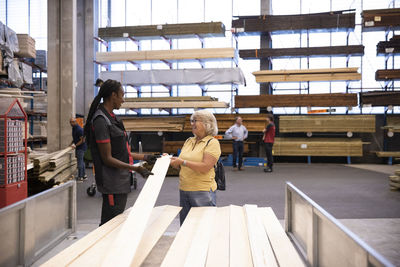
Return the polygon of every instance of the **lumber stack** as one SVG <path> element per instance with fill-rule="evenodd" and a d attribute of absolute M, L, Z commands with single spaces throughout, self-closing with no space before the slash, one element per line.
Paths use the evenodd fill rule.
<path fill-rule="evenodd" d="M 361 14 L 362 16 L 362 21 L 363 31 L 380 31 L 389 29 L 392 30 L 400 30 L 400 19 L 399 21 L 400 13 L 400 8 L 391 8 L 387 9 L 364 10 Z"/>
<path fill-rule="evenodd" d="M 361 92 L 360 95 L 360 103 L 361 105 L 382 106 L 388 106 L 390 105 L 395 106 L 400 105 L 400 92 L 396 91 L 372 91 L 368 92 Z"/>
<path fill-rule="evenodd" d="M 273 149 L 273 154 L 276 156 L 360 156 L 360 158 L 363 154 L 363 142 L 359 139 L 330 138 L 276 138 Z"/>
<path fill-rule="evenodd" d="M 164 242 L 168 249 L 167 253 L 156 264 L 164 267 L 189 266 L 266 266 L 291 266 L 296 267 L 305 266 L 304 262 L 289 239 L 271 207 L 259 207 L 255 205 L 249 205 L 239 206 L 231 205 L 223 207 L 199 207 L 191 209 L 186 219 L 180 228 L 171 244 Z M 90 233 L 46 262 L 43 266 L 105 266 L 108 261 L 107 254 L 113 254 L 112 246 L 118 238 L 119 233 L 124 230 L 124 226 L 130 226 L 129 218 L 125 212 Z M 160 206 L 152 209 L 150 217 L 137 250 L 133 253 L 132 258 L 117 257 L 112 261 L 119 266 L 137 266 L 148 265 L 146 258 L 152 251 L 153 247 L 161 243 L 159 240 L 180 209 L 179 207 L 169 206 Z M 134 232 L 133 239 L 138 234 Z"/>
<path fill-rule="evenodd" d="M 362 75 L 358 72 L 358 68 L 329 68 L 327 69 L 307 69 L 285 70 L 262 70 L 254 72 L 253 73 L 258 83 L 269 82 L 291 82 L 314 81 L 339 81 L 360 80 Z"/>
<path fill-rule="evenodd" d="M 279 133 L 310 132 L 366 132 L 375 133 L 375 115 L 310 115 L 306 116 L 279 116 Z"/>
<path fill-rule="evenodd" d="M 389 130 L 387 131 L 396 132 L 400 132 L 400 116 L 392 115 L 388 115 L 386 119 L 386 125 L 382 128 Z"/>
<path fill-rule="evenodd" d="M 100 63 L 121 62 L 125 62 L 130 61 L 134 62 L 141 61 L 172 61 L 187 60 L 216 59 L 221 60 L 226 59 L 233 60 L 236 56 L 234 48 L 203 48 L 201 49 L 186 49 L 164 50 L 133 51 L 117 52 L 96 52 L 96 61 Z"/>
<path fill-rule="evenodd" d="M 164 141 L 163 144 L 163 153 L 176 154 L 177 154 L 178 150 L 182 149 L 183 145 L 185 141 Z M 222 155 L 228 155 L 233 153 L 233 150 L 232 141 L 224 140 L 219 140 L 220 144 L 221 150 Z M 244 142 L 244 147 L 243 152 L 248 154 L 249 150 L 249 142 Z"/>
<path fill-rule="evenodd" d="M 272 15 L 250 16 L 239 16 L 238 19 L 232 20 L 232 32 L 239 34 L 248 34 L 250 33 L 257 34 L 265 32 L 284 33 L 296 33 L 308 30 L 311 31 L 315 31 L 329 29 L 333 29 L 336 31 L 343 31 L 354 30 L 355 24 L 355 12 L 345 13 L 341 11 L 320 13 L 294 15 Z"/>
<path fill-rule="evenodd" d="M 239 50 L 239 56 L 244 59 L 250 59 L 273 58 L 284 58 L 307 57 L 334 56 L 360 56 L 364 55 L 364 46 L 360 45 L 350 45 L 348 46 L 336 46 L 314 47 L 307 47 L 285 48 L 265 48 L 257 49 Z"/>
<path fill-rule="evenodd" d="M 139 98 L 135 98 L 128 100 L 121 105 L 121 108 L 129 109 L 152 108 L 166 109 L 177 108 L 225 108 L 229 107 L 229 103 L 218 101 L 217 99 L 205 100 L 194 100 L 190 97 L 187 98 L 183 97 L 179 97 L 179 99 L 172 97 L 165 97 L 163 98 L 157 98 L 157 100 L 149 98 L 145 99 L 147 100 L 135 101 Z"/>
<path fill-rule="evenodd" d="M 35 41 L 32 37 L 27 34 L 17 34 L 19 49 L 19 51 L 15 53 L 17 56 L 27 58 L 36 58 L 36 54 Z"/>
<path fill-rule="evenodd" d="M 134 40 L 153 39 L 162 37 L 169 38 L 182 38 L 197 37 L 201 38 L 212 37 L 225 37 L 225 25 L 221 22 L 205 22 L 203 23 L 190 23 L 172 24 L 154 25 L 132 26 L 98 28 L 98 37 L 104 40 L 111 41 L 122 41 L 129 37 L 133 38 Z"/>
<path fill-rule="evenodd" d="M 382 70 L 377 70 L 375 74 L 375 80 L 378 81 L 396 80 L 400 80 L 400 69 L 380 69 Z"/>
<path fill-rule="evenodd" d="M 389 186 L 391 191 L 396 191 L 400 190 L 400 169 L 397 169 L 394 174 L 389 176 Z"/>
<path fill-rule="evenodd" d="M 185 117 L 183 116 L 144 116 L 142 117 L 122 117 L 122 120 L 127 131 L 142 132 L 156 132 L 160 131 L 165 132 L 180 132 L 183 130 L 185 122 Z"/>
<path fill-rule="evenodd" d="M 99 77 L 103 80 L 111 79 L 119 81 L 123 84 L 134 86 L 151 85 L 159 85 L 161 84 L 165 86 L 176 85 L 187 85 L 196 84 L 200 85 L 217 84 L 245 84 L 245 78 L 243 73 L 240 68 L 202 68 L 200 69 L 179 69 L 157 70 L 136 70 L 114 71 L 104 71 L 100 73 Z"/>
<path fill-rule="evenodd" d="M 400 35 L 395 35 L 388 41 L 382 41 L 377 44 L 377 55 L 400 54 Z"/>
<path fill-rule="evenodd" d="M 327 107 L 344 106 L 349 107 L 358 105 L 357 94 L 333 93 L 335 94 L 299 94 L 277 95 L 259 95 L 251 96 L 235 95 L 235 107 L 238 108 L 266 107 L 301 107 L 299 106 L 308 107 L 316 106 L 319 107 Z"/>

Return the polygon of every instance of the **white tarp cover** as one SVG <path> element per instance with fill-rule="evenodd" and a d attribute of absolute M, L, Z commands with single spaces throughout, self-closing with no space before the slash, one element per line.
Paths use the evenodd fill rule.
<path fill-rule="evenodd" d="M 205 84 L 245 84 L 245 78 L 243 73 L 240 68 L 208 68 L 206 69 L 190 69 L 168 70 L 142 70 L 120 71 L 107 71 L 101 72 L 99 78 L 103 80 L 111 79 L 119 81 L 123 84 L 129 84 L 137 86 L 144 85 L 176 85 Z"/>

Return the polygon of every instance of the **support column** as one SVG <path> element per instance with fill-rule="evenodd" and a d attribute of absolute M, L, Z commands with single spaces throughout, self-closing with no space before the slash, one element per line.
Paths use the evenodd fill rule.
<path fill-rule="evenodd" d="M 76 0 L 48 0 L 48 152 L 52 152 L 64 148 L 70 144 L 72 139 L 71 128 L 69 124 L 69 118 L 75 114 L 76 65 Z"/>
<path fill-rule="evenodd" d="M 271 15 L 272 13 L 272 1 L 270 0 L 260 0 L 261 8 L 261 15 Z M 270 33 L 264 33 L 260 35 L 260 48 L 272 48 L 272 42 L 271 38 Z M 265 94 L 272 94 L 272 88 L 270 83 L 263 83 L 261 84 L 260 85 L 260 95 Z M 268 70 L 272 69 L 272 63 L 270 59 L 260 59 L 260 70 Z M 266 109 L 261 107 L 260 112 L 265 114 L 266 110 Z"/>
<path fill-rule="evenodd" d="M 77 77 L 76 100 L 76 114 L 87 116 L 89 110 L 89 106 L 94 97 L 94 69 L 93 65 L 94 51 L 94 5 L 93 0 L 85 0 L 81 1 L 77 1 L 77 64 L 76 73 Z"/>

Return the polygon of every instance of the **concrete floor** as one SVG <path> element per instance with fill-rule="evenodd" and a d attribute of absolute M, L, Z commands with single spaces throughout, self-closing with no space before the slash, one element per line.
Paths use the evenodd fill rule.
<path fill-rule="evenodd" d="M 227 191 L 217 191 L 217 206 L 253 204 L 272 207 L 279 219 L 283 221 L 284 213 L 285 181 L 290 181 L 297 187 L 340 221 L 368 244 L 397 266 L 400 266 L 400 191 L 389 191 L 388 176 L 398 166 L 380 165 L 304 164 L 283 163 L 276 164 L 273 173 L 264 173 L 260 167 L 248 167 L 243 171 L 233 171 L 231 167 L 226 167 L 227 185 Z M 99 193 L 94 197 L 87 196 L 86 190 L 93 180 L 91 175 L 88 181 L 78 184 L 77 196 L 78 216 L 77 232 L 63 242 L 36 262 L 34 266 L 39 265 L 98 226 L 101 206 L 101 197 Z M 180 227 L 177 218 L 167 230 L 154 251 L 146 260 L 144 266 L 158 266 L 162 254 L 166 252 L 166 244 L 170 244 Z M 167 177 L 160 192 L 156 205 L 178 205 L 178 177 Z M 133 190 L 128 199 L 127 207 L 132 206 L 144 184 L 145 180 L 138 178 L 138 190 Z"/>

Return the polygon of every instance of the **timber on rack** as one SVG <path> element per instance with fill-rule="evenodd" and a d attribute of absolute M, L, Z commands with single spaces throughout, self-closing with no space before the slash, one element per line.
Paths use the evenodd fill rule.
<path fill-rule="evenodd" d="M 242 108 L 265 107 L 310 107 L 314 106 L 321 107 L 338 107 L 342 106 L 349 107 L 357 106 L 357 94 L 335 93 L 331 94 L 301 94 L 279 95 L 255 95 L 250 96 L 236 95 L 235 98 L 235 108 Z"/>
<path fill-rule="evenodd" d="M 375 115 L 309 115 L 305 116 L 279 116 L 279 133 L 310 132 L 371 132 L 375 133 Z"/>
<path fill-rule="evenodd" d="M 239 56 L 244 59 L 249 59 L 272 58 L 281 58 L 306 57 L 304 56 L 310 57 L 333 56 L 360 56 L 364 55 L 364 45 L 350 45 L 348 46 L 334 46 L 316 47 L 282 48 L 267 48 L 257 49 L 239 50 Z"/>
<path fill-rule="evenodd" d="M 390 106 L 388 105 L 396 106 L 400 105 L 400 92 L 398 91 L 372 91 L 368 92 L 364 92 L 360 93 L 360 103 L 361 105 L 382 106 Z"/>
<path fill-rule="evenodd" d="M 290 15 L 272 15 L 250 16 L 239 16 L 238 19 L 232 20 L 232 32 L 239 34 L 258 34 L 267 32 L 278 33 L 297 33 L 309 30 L 314 31 L 333 29 L 336 31 L 343 31 L 354 30 L 355 24 L 355 13 L 353 9 L 348 11 L 337 11 L 321 13 Z"/>
<path fill-rule="evenodd" d="M 387 54 L 393 55 L 400 54 L 400 35 L 395 35 L 388 41 L 382 41 L 377 44 L 377 55 L 389 55 Z"/>
<path fill-rule="evenodd" d="M 178 150 L 182 148 L 185 142 L 186 141 L 163 141 L 163 148 L 162 152 L 164 153 L 175 154 L 179 151 Z M 233 149 L 232 142 L 231 140 L 219 140 L 222 155 L 228 155 L 233 153 Z M 249 144 L 251 144 L 251 142 L 246 142 L 245 140 L 243 148 L 243 153 L 246 153 L 245 154 L 249 152 Z"/>
<path fill-rule="evenodd" d="M 364 10 L 363 10 L 361 14 L 362 18 L 362 31 L 385 31 L 389 28 L 391 30 L 400 30 L 400 8 L 390 8 L 388 9 Z"/>
<path fill-rule="evenodd" d="M 143 116 L 141 117 L 123 117 L 121 118 L 127 131 L 142 132 L 156 132 L 160 131 L 165 132 L 179 132 L 183 131 L 184 126 L 185 122 L 185 116 Z"/>
<path fill-rule="evenodd" d="M 159 101 L 139 102 L 127 101 L 122 104 L 121 108 L 129 109 L 152 108 L 168 109 L 169 108 L 225 108 L 229 107 L 229 104 L 225 102 L 217 101 Z"/>
<path fill-rule="evenodd" d="M 313 81 L 338 81 L 361 80 L 361 74 L 357 72 L 359 68 L 328 68 L 326 69 L 305 69 L 283 70 L 264 70 L 253 72 L 253 74 L 256 78 L 256 82 L 260 83 L 265 82 L 290 82 Z"/>
<path fill-rule="evenodd" d="M 206 22 L 202 23 L 192 23 L 172 24 L 154 25 L 132 26 L 98 28 L 98 37 L 107 41 L 124 41 L 130 37 L 138 40 L 159 39 L 160 37 L 169 38 L 192 38 L 221 37 L 225 37 L 225 25 L 221 22 Z"/>
<path fill-rule="evenodd" d="M 400 69 L 380 69 L 382 70 L 377 70 L 375 74 L 375 80 L 377 81 L 396 80 L 400 80 Z"/>
<path fill-rule="evenodd" d="M 210 59 L 218 60 L 222 60 L 226 59 L 231 60 L 236 58 L 236 53 L 234 48 L 203 48 L 199 49 L 185 49 L 163 50 L 132 51 L 106 52 L 96 52 L 96 61 L 100 63 L 118 62 L 122 62 L 153 61 L 175 61 L 186 60 L 197 61 L 202 59 L 212 60 Z"/>
<path fill-rule="evenodd" d="M 184 85 L 197 84 L 201 85 L 212 84 L 245 84 L 245 78 L 241 68 L 208 68 L 202 69 L 185 69 L 141 70 L 111 71 L 104 71 L 100 73 L 99 77 L 103 80 L 111 79 L 119 81 L 123 84 L 135 86 L 150 85 Z"/>
<path fill-rule="evenodd" d="M 386 124 L 386 125 L 382 127 L 382 128 L 387 130 L 391 132 L 394 132 L 399 133 L 400 131 L 400 116 L 398 115 L 387 115 Z"/>

